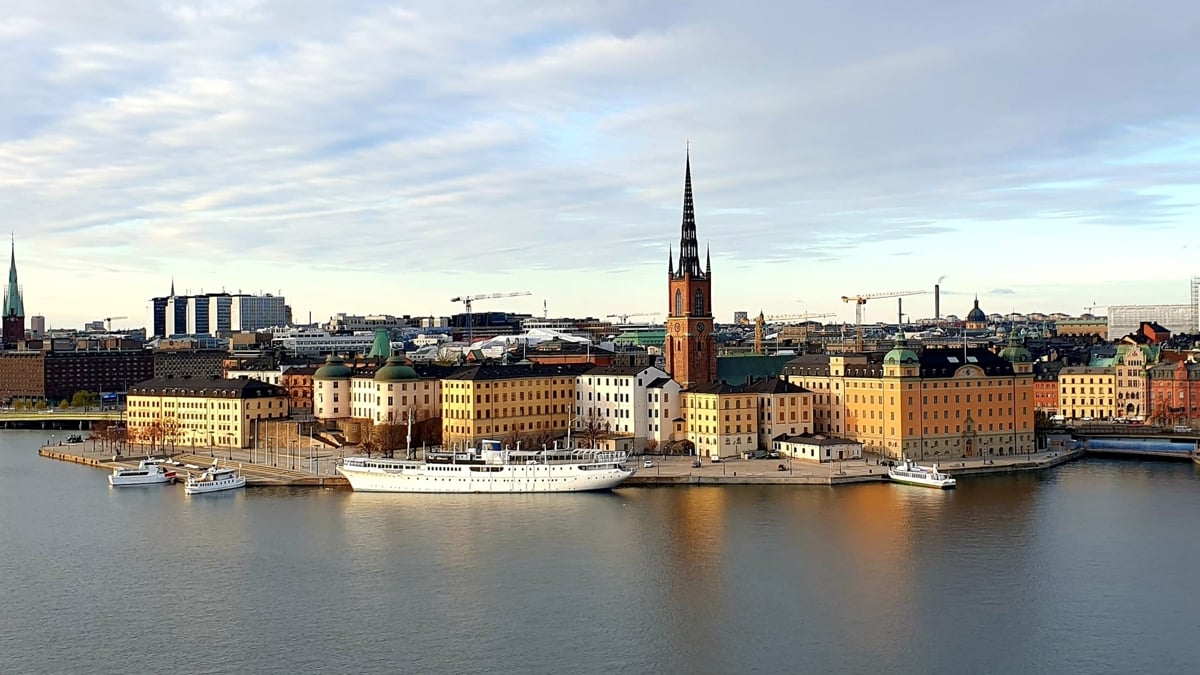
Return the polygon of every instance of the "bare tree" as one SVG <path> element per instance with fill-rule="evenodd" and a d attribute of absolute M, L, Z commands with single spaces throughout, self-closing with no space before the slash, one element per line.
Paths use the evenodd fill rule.
<path fill-rule="evenodd" d="M 387 420 L 375 425 L 371 435 L 371 440 L 373 440 L 379 452 L 385 457 L 393 458 L 396 450 L 405 447 L 407 435 L 406 425 L 397 423 L 394 413 L 389 413 Z"/>
<path fill-rule="evenodd" d="M 658 449 L 659 443 L 656 439 L 649 439 L 646 444 L 646 450 L 647 454 L 652 454 Z"/>

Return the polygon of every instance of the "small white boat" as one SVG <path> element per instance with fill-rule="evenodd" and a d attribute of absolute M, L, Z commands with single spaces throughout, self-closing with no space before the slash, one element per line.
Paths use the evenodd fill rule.
<path fill-rule="evenodd" d="M 952 477 L 939 471 L 936 463 L 929 467 L 920 466 L 906 458 L 898 465 L 889 469 L 888 475 L 890 479 L 896 482 L 914 485 L 944 489 L 955 488 L 956 480 Z"/>
<path fill-rule="evenodd" d="M 138 467 L 134 468 L 115 468 L 108 478 L 109 484 L 114 487 L 168 483 L 174 480 L 176 476 L 175 472 L 164 467 L 164 461 L 156 459 L 140 460 Z"/>
<path fill-rule="evenodd" d="M 244 476 L 240 475 L 239 470 L 231 467 L 221 468 L 215 464 L 196 477 L 189 475 L 184 490 L 187 495 L 215 492 L 241 488 L 245 486 L 246 480 Z"/>

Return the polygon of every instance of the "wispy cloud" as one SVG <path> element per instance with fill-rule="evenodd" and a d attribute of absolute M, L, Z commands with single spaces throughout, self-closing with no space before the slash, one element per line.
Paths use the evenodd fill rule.
<path fill-rule="evenodd" d="M 313 264 L 322 276 L 346 269 L 381 280 L 400 274 L 441 290 L 465 274 L 506 275 L 515 281 L 531 270 L 565 270 L 579 280 L 598 270 L 629 269 L 631 289 L 658 273 L 679 219 L 683 142 L 691 139 L 700 233 L 729 267 L 776 263 L 862 267 L 864 250 L 884 256 L 863 286 L 881 288 L 896 273 L 964 255 L 947 242 L 973 236 L 983 257 L 1011 223 L 1051 222 L 1084 238 L 1097 226 L 1134 236 L 1188 222 L 1198 208 L 1178 191 L 1200 184 L 1200 124 L 1191 95 L 1200 85 L 1200 71 L 1179 55 L 1194 53 L 1196 5 L 1181 0 L 1147 13 L 1139 3 L 1016 2 L 1000 14 L 979 7 L 944 13 L 931 3 L 872 3 L 870 25 L 861 20 L 867 9 L 826 3 L 763 3 L 755 12 L 716 3 L 409 3 L 401 10 L 370 2 L 329 3 L 265 1 L 204 4 L 26 2 L 5 8 L 1 22 L 0 198 L 25 250 L 53 251 L 55 260 L 35 285 L 48 288 L 59 271 L 86 268 L 98 253 L 123 272 L 126 292 L 143 294 L 148 281 L 184 269 L 211 285 L 283 285 L 334 312 L 344 296 L 334 276 L 311 277 L 297 270 Z M 561 307 L 587 295 L 557 287 Z M 64 313 L 69 300 L 44 293 L 43 302 Z M 746 292 L 769 285 L 745 275 Z"/>

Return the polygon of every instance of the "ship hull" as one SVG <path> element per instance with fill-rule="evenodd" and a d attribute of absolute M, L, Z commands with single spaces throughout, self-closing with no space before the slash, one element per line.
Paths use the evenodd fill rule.
<path fill-rule="evenodd" d="M 431 465 L 397 469 L 384 470 L 339 466 L 338 471 L 345 477 L 355 491 L 373 492 L 422 493 L 525 493 L 570 492 L 607 490 L 614 488 L 634 473 L 631 469 L 617 468 L 587 468 L 571 465 L 546 465 L 493 467 L 474 465 Z"/>

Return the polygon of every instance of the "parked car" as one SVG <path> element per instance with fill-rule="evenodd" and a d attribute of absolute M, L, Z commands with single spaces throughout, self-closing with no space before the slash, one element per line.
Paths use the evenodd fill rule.
<path fill-rule="evenodd" d="M 643 465 L 644 468 L 650 468 L 654 467 L 654 463 L 650 458 L 649 460 L 648 458 L 644 460 Z"/>
<path fill-rule="evenodd" d="M 694 468 L 701 468 L 702 464 L 700 460 L 698 459 L 697 459 L 693 461 L 691 466 Z"/>
<path fill-rule="evenodd" d="M 1176 425 L 1173 429 L 1174 433 L 1191 433 L 1193 429 L 1189 426 L 1185 425 Z"/>

